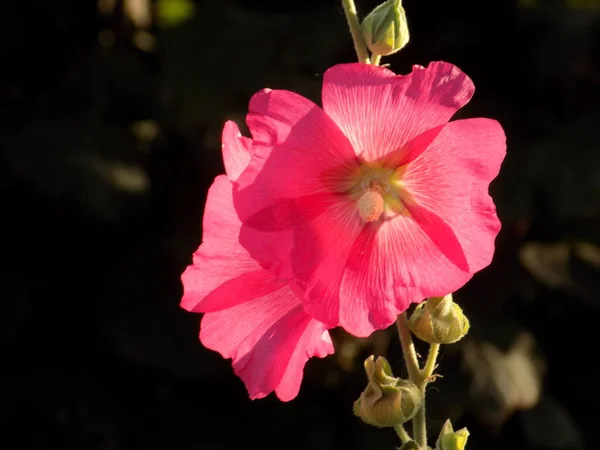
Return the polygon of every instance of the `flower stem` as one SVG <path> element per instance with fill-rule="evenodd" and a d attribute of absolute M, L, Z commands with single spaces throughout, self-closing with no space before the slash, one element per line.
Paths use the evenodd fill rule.
<path fill-rule="evenodd" d="M 356 9 L 354 2 L 354 0 L 342 0 L 344 10 L 353 41 L 355 49 L 359 62 L 365 63 L 369 64 L 369 56 L 363 39 L 362 32 Z"/>
<path fill-rule="evenodd" d="M 422 381 L 419 387 L 421 392 L 422 398 L 421 406 L 413 420 L 413 434 L 418 445 L 423 449 L 427 448 L 426 408 L 426 388 L 436 367 L 436 363 L 440 348 L 440 344 L 432 343 L 430 346 L 428 356 L 424 367 L 421 373 Z"/>
<path fill-rule="evenodd" d="M 427 359 L 422 373 L 423 377 L 425 383 L 427 383 L 432 375 L 436 367 L 436 363 L 440 348 L 440 344 L 432 343 L 430 347 Z"/>
<path fill-rule="evenodd" d="M 396 324 L 399 334 L 405 361 L 410 378 L 417 386 L 420 390 L 422 398 L 421 406 L 412 420 L 413 424 L 413 436 L 420 449 L 427 449 L 426 406 L 425 400 L 427 385 L 431 378 L 436 367 L 436 363 L 440 348 L 440 344 L 431 344 L 426 362 L 422 372 L 420 369 L 410 330 L 408 326 L 408 321 L 405 312 L 397 318 Z M 401 439 L 403 439 L 398 430 L 396 430 Z"/>
<path fill-rule="evenodd" d="M 412 339 L 412 336 L 408 324 L 406 313 L 403 313 L 398 316 L 396 323 L 399 335 L 403 353 L 409 376 L 412 382 L 419 386 L 422 384 L 422 377 L 417 356 Z"/>
<path fill-rule="evenodd" d="M 402 424 L 396 424 L 398 425 L 394 425 L 394 429 L 403 444 L 411 440 L 411 438 Z"/>
<path fill-rule="evenodd" d="M 427 438 L 426 417 L 425 394 L 425 383 L 420 388 L 422 398 L 422 402 L 420 407 L 415 415 L 412 420 L 413 426 L 413 433 L 414 439 L 419 446 L 419 448 L 423 450 L 427 448 Z"/>
<path fill-rule="evenodd" d="M 379 55 L 373 54 L 371 58 L 371 64 L 375 65 L 379 65 L 381 60 L 381 55 Z"/>

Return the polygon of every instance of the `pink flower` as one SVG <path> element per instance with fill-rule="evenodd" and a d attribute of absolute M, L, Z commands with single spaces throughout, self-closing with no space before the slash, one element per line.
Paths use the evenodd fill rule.
<path fill-rule="evenodd" d="M 232 358 L 234 371 L 244 382 L 252 399 L 261 398 L 274 391 L 281 400 L 288 401 L 294 398 L 299 390 L 305 363 L 312 356 L 323 357 L 334 352 L 327 326 L 307 315 L 299 298 L 286 282 L 278 280 L 261 267 L 237 241 L 241 225 L 233 206 L 232 194 L 233 184 L 250 160 L 251 141 L 241 136 L 234 122 L 226 122 L 223 132 L 223 155 L 227 174 L 216 178 L 208 193 L 203 222 L 203 242 L 193 257 L 193 262 L 182 275 L 184 293 L 181 304 L 188 311 L 205 313 L 201 323 L 200 339 L 206 347 L 218 351 L 224 358 Z"/>
<path fill-rule="evenodd" d="M 436 61 L 426 68 L 415 66 L 411 74 L 399 77 L 386 68 L 363 64 L 341 64 L 325 72 L 322 93 L 323 108 L 290 91 L 263 90 L 251 98 L 247 122 L 253 138 L 253 158 L 237 182 L 233 195 L 235 207 L 243 224 L 239 240 L 255 260 L 278 277 L 288 279 L 304 293 L 302 301 L 307 313 L 330 326 L 340 325 L 353 335 L 364 336 L 389 325 L 413 302 L 454 292 L 490 263 L 500 225 L 487 187 L 497 175 L 505 153 L 505 137 L 501 126 L 494 120 L 479 118 L 447 122 L 470 99 L 475 89 L 470 79 L 454 65 Z"/>

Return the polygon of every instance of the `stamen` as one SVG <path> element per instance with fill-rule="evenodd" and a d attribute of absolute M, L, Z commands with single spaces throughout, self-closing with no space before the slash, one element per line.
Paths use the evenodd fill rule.
<path fill-rule="evenodd" d="M 376 183 L 372 182 L 358 200 L 357 204 L 359 215 L 364 221 L 368 223 L 379 219 L 384 210 L 384 201 L 381 187 Z"/>

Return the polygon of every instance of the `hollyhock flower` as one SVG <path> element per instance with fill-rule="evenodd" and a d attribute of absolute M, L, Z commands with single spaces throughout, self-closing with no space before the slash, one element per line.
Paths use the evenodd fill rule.
<path fill-rule="evenodd" d="M 232 193 L 233 183 L 246 166 L 250 158 L 251 141 L 241 136 L 234 122 L 227 122 L 223 131 L 223 155 L 227 175 L 218 176 L 209 190 L 203 219 L 203 242 L 193 256 L 193 262 L 182 275 L 184 291 L 181 306 L 188 311 L 206 313 L 201 321 L 200 340 L 206 347 L 218 351 L 224 358 L 232 358 L 234 371 L 245 383 L 251 398 L 261 398 L 274 391 L 282 401 L 292 400 L 298 393 L 305 363 L 312 356 L 323 357 L 334 352 L 327 326 L 307 315 L 299 298 L 285 281 L 278 280 L 259 265 L 237 241 L 241 225 L 233 206 Z"/>
<path fill-rule="evenodd" d="M 497 174 L 505 154 L 505 137 L 501 126 L 494 120 L 479 118 L 448 122 L 453 115 L 470 100 L 475 89 L 471 80 L 454 65 L 437 61 L 424 68 L 416 65 L 410 75 L 400 76 L 383 67 L 356 63 L 336 65 L 323 74 L 322 108 L 297 93 L 265 89 L 251 98 L 247 123 L 253 138 L 253 158 L 235 186 L 234 204 L 243 224 L 239 240 L 252 256 L 276 276 L 289 279 L 304 292 L 303 303 L 309 314 L 331 326 L 340 325 L 356 336 L 367 336 L 375 329 L 386 328 L 413 302 L 454 292 L 490 263 L 500 225 L 487 187 Z"/>

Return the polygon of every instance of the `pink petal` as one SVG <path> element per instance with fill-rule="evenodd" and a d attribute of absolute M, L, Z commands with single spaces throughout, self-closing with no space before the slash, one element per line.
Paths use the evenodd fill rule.
<path fill-rule="evenodd" d="M 251 155 L 252 139 L 242 136 L 236 123 L 232 121 L 227 121 L 224 126 L 222 133 L 222 151 L 225 169 L 230 180 L 235 181 L 248 165 Z"/>
<path fill-rule="evenodd" d="M 311 318 L 303 309 L 300 300 L 287 284 L 275 278 L 261 267 L 238 242 L 238 235 L 241 224 L 234 209 L 232 199 L 232 182 L 224 176 L 218 176 L 209 191 L 204 218 L 204 241 L 194 256 L 193 264 L 187 268 L 182 277 L 184 292 L 182 307 L 194 312 L 207 312 L 202 321 L 200 337 L 206 347 L 218 351 L 226 358 L 232 358 L 235 372 L 242 378 L 252 398 L 260 398 L 275 390 L 279 398 L 285 401 L 291 400 L 297 395 L 301 382 L 305 363 L 312 356 L 323 357 L 333 352 L 333 347 L 325 325 Z"/>
<path fill-rule="evenodd" d="M 209 190 L 206 203 L 203 222 L 204 235 L 202 244 L 193 256 L 193 264 L 187 267 L 182 276 L 184 292 L 181 305 L 186 311 L 203 312 L 226 308 L 241 300 L 235 290 L 237 286 L 241 285 L 250 292 L 264 293 L 265 287 L 260 274 L 256 275 L 256 271 L 262 271 L 260 266 L 237 241 L 241 224 L 233 207 L 232 194 L 233 184 L 227 177 L 223 175 L 217 177 Z M 280 284 L 271 288 L 278 289 Z M 230 292 L 235 295 L 226 295 Z M 223 284 L 230 281 L 228 285 Z"/>
<path fill-rule="evenodd" d="M 473 275 L 461 270 L 450 262 L 414 219 L 409 215 L 401 215 L 389 220 L 367 226 L 356 243 L 346 266 L 340 292 L 340 298 L 343 303 L 340 308 L 340 325 L 350 333 L 359 336 L 367 336 L 375 330 L 387 327 L 394 322 L 398 314 L 406 310 L 411 303 L 423 301 L 426 297 L 444 295 L 454 291 L 463 285 Z"/>
<path fill-rule="evenodd" d="M 358 63 L 337 65 L 329 69 L 325 74 L 322 94 L 324 110 L 337 124 L 349 139 L 357 154 L 367 161 L 376 161 L 402 148 L 415 137 L 427 130 L 447 122 L 457 110 L 467 103 L 473 95 L 474 86 L 471 80 L 454 65 L 443 62 L 433 62 L 426 68 L 414 66 L 411 75 L 396 75 L 386 68 Z"/>
<path fill-rule="evenodd" d="M 301 198 L 295 205 L 295 209 L 287 208 L 279 210 L 282 219 L 292 227 L 289 231 L 268 233 L 243 225 L 239 241 L 247 247 L 256 248 L 256 255 L 270 261 L 278 261 L 280 265 L 272 265 L 274 269 L 291 271 L 290 277 L 296 280 L 296 286 L 303 292 L 302 301 L 307 312 L 317 319 L 333 327 L 339 324 L 339 291 L 345 263 L 355 241 L 364 225 L 358 216 L 354 202 L 350 200 L 343 202 L 340 198 L 322 196 L 309 202 L 305 202 Z M 249 219 L 249 223 L 259 222 L 271 214 L 271 209 L 259 211 Z M 273 209 L 278 210 L 281 205 L 277 204 Z M 268 222 L 270 226 L 278 221 Z"/>
<path fill-rule="evenodd" d="M 252 153 L 256 156 L 249 165 L 254 169 L 238 181 L 241 186 L 248 185 L 260 173 L 261 180 L 256 180 L 263 191 L 273 191 L 271 198 L 292 198 L 324 192 L 329 192 L 337 177 L 356 166 L 356 157 L 348 140 L 333 121 L 324 112 L 321 108 L 309 100 L 292 92 L 279 90 L 275 91 L 266 89 L 254 95 L 250 102 L 247 123 L 253 137 Z"/>
<path fill-rule="evenodd" d="M 319 268 L 339 256 L 343 261 L 359 231 L 359 219 L 351 201 L 331 191 L 337 180 L 354 167 L 356 159 L 348 141 L 337 127 L 317 105 L 292 92 L 264 90 L 252 98 L 247 122 L 253 136 L 253 157 L 247 169 L 238 180 L 234 200 L 237 211 L 244 224 L 240 236 L 240 242 L 263 266 L 281 277 L 305 280 Z M 333 241 L 346 242 L 339 252 L 330 248 Z M 335 265 L 339 266 L 337 278 L 341 277 L 341 267 L 338 259 Z"/>
<path fill-rule="evenodd" d="M 305 363 L 312 356 L 323 357 L 334 352 L 333 347 L 325 326 L 305 313 L 296 296 L 288 287 L 284 287 L 264 297 L 255 299 L 223 311 L 206 314 L 202 321 L 200 339 L 205 346 L 221 353 L 224 358 L 232 358 L 234 371 L 244 382 L 252 399 L 261 398 L 274 391 L 282 401 L 289 401 L 297 395 L 299 390 Z"/>
<path fill-rule="evenodd" d="M 363 336 L 392 323 L 397 315 L 408 308 L 411 303 L 421 301 L 427 297 L 446 295 L 462 287 L 474 273 L 489 265 L 494 251 L 494 242 L 500 227 L 493 202 L 488 193 L 489 183 L 497 174 L 505 154 L 505 136 L 499 123 L 488 119 L 472 119 L 452 122 L 427 132 L 414 141 L 410 146 L 427 143 L 425 148 L 407 148 L 414 160 L 406 166 L 402 181 L 407 193 L 406 200 L 407 213 L 384 221 L 367 225 L 358 238 L 346 263 L 339 292 L 339 325 L 354 335 Z M 318 305 L 318 298 L 307 293 L 305 307 L 310 314 Z"/>
<path fill-rule="evenodd" d="M 500 124 L 494 120 L 479 118 L 451 122 L 437 129 L 431 130 L 415 141 L 416 146 L 420 140 L 431 143 L 407 166 L 402 180 L 413 201 L 432 217 L 440 218 L 446 225 L 441 227 L 430 219 L 415 218 L 431 238 L 438 241 L 438 246 L 456 267 L 468 273 L 479 271 L 491 262 L 494 251 L 494 243 L 501 225 L 496 214 L 494 203 L 488 192 L 489 184 L 497 175 L 506 152 L 506 139 Z M 447 236 L 450 229 L 463 252 L 452 250 L 450 240 L 442 235 Z M 439 243 L 443 241 L 447 244 L 445 250 Z M 409 149 L 414 155 L 420 152 Z"/>

